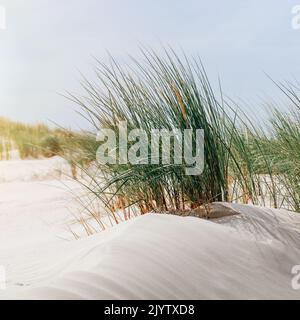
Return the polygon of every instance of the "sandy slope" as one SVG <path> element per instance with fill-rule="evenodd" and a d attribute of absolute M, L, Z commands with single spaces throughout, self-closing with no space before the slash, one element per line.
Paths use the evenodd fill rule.
<path fill-rule="evenodd" d="M 69 298 L 98 299 L 122 298 L 127 299 L 223 299 L 300 298 L 300 292 L 291 288 L 291 267 L 300 263 L 300 216 L 283 210 L 262 209 L 249 206 L 231 205 L 242 214 L 213 222 L 191 217 L 181 217 L 169 215 L 149 214 L 132 220 L 90 237 L 75 241 L 68 241 L 61 238 L 64 220 L 67 219 L 67 202 L 72 202 L 70 195 L 65 189 L 59 187 L 59 181 L 49 179 L 45 181 L 13 181 L 0 184 L 0 263 L 7 268 L 7 289 L 0 291 L 0 298 L 37 298 L 47 299 L 52 298 L 65 299 Z M 77 188 L 69 180 L 70 188 Z"/>

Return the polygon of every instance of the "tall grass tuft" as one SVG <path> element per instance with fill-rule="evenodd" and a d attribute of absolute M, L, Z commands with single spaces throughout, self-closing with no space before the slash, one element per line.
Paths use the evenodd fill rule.
<path fill-rule="evenodd" d="M 251 144 L 258 144 L 259 149 L 261 139 L 247 127 L 249 135 L 241 134 L 243 121 L 237 122 L 238 115 L 223 100 L 221 95 L 219 102 L 210 84 L 205 71 L 200 61 L 196 59 L 188 59 L 185 55 L 181 58 L 171 50 L 160 56 L 153 51 L 143 50 L 141 60 L 132 59 L 131 67 L 121 66 L 112 57 L 109 65 L 97 62 L 96 70 L 97 81 L 92 82 L 84 78 L 83 84 L 86 94 L 82 99 L 70 93 L 70 99 L 80 105 L 86 117 L 94 127 L 95 131 L 104 127 L 114 129 L 117 133 L 117 127 L 120 121 L 127 121 L 128 129 L 140 128 L 145 130 L 150 141 L 151 129 L 203 129 L 205 134 L 204 145 L 205 162 L 203 174 L 196 176 L 185 175 L 185 164 L 179 165 L 172 164 L 142 165 L 121 164 L 111 165 L 96 164 L 97 168 L 88 174 L 90 180 L 94 182 L 93 186 L 87 182 L 86 186 L 103 202 L 103 195 L 111 195 L 105 199 L 105 206 L 114 210 L 112 203 L 119 202 L 123 211 L 134 205 L 139 208 L 141 212 L 179 210 L 197 207 L 213 201 L 231 201 L 234 193 L 233 184 L 237 185 L 245 202 L 254 202 L 259 198 L 255 179 L 258 179 L 253 161 L 255 156 L 251 151 Z M 91 161 L 95 161 L 96 152 L 88 155 Z M 192 149 L 195 153 L 195 144 Z"/>

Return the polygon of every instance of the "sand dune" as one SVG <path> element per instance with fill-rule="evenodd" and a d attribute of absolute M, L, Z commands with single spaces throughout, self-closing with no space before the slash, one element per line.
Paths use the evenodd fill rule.
<path fill-rule="evenodd" d="M 167 215 L 151 214 L 136 218 L 104 232 L 79 241 L 56 245 L 40 247 L 41 253 L 35 257 L 29 256 L 19 269 L 23 274 L 29 271 L 32 277 L 21 290 L 7 290 L 5 298 L 58 299 L 222 299 L 263 299 L 267 298 L 276 299 L 280 298 L 287 299 L 300 298 L 300 292 L 291 288 L 291 267 L 299 263 L 300 255 L 299 245 L 300 233 L 280 219 L 273 211 L 272 232 L 268 232 L 268 227 L 263 232 L 255 228 L 257 224 L 262 226 L 261 221 L 271 213 L 255 208 L 255 215 L 250 215 L 254 208 L 248 208 L 248 214 L 243 214 L 242 219 L 250 219 L 248 226 L 258 232 L 248 236 L 244 226 L 240 228 L 194 218 Z M 280 241 L 283 229 L 288 236 L 287 241 Z"/>
<path fill-rule="evenodd" d="M 76 241 L 62 235 L 63 227 L 68 215 L 67 205 L 73 200 L 63 187 L 66 183 L 76 191 L 76 185 L 66 181 L 58 181 L 49 179 L 45 181 L 13 181 L 0 184 L 0 244 L 0 265 L 5 266 L 7 279 L 6 290 L 0 290 L 0 299 L 224 299 L 300 299 L 300 291 L 293 289 L 291 285 L 292 275 L 291 270 L 294 265 L 300 264 L 300 215 L 283 210 L 264 209 L 253 206 L 226 204 L 241 214 L 209 221 L 193 217 L 184 217 L 160 214 L 149 214 L 135 218 L 92 236 Z"/>
<path fill-rule="evenodd" d="M 57 156 L 48 159 L 44 159 L 22 160 L 18 159 L 6 161 L 0 161 L 0 183 L 3 183 L 17 181 L 37 181 L 52 180 L 55 178 L 61 178 L 62 174 L 70 175 L 70 168 L 66 161 L 61 158 Z"/>

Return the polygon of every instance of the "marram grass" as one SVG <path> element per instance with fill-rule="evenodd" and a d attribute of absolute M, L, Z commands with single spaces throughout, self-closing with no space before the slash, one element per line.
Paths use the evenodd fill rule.
<path fill-rule="evenodd" d="M 130 68 L 121 66 L 113 58 L 108 65 L 98 62 L 96 69 L 97 81 L 93 82 L 84 79 L 83 84 L 86 94 L 83 99 L 71 94 L 70 98 L 81 106 L 86 117 L 94 127 L 95 131 L 102 127 L 117 129 L 118 121 L 127 121 L 128 129 L 143 128 L 150 137 L 151 129 L 203 129 L 205 136 L 204 152 L 205 156 L 204 172 L 198 176 L 186 176 L 183 165 L 130 165 L 96 165 L 97 169 L 88 174 L 89 178 L 95 184 L 86 183 L 88 190 L 105 203 L 106 207 L 114 212 L 113 203 L 122 202 L 124 207 L 129 208 L 133 205 L 139 208 L 140 212 L 178 210 L 200 206 L 215 201 L 237 201 L 245 203 L 264 204 L 268 201 L 273 207 L 280 207 L 278 200 L 278 172 L 273 164 L 275 160 L 269 155 L 271 140 L 262 128 L 255 128 L 242 113 L 234 111 L 232 106 L 214 93 L 204 69 L 200 61 L 186 57 L 180 58 L 172 51 L 166 51 L 163 57 L 152 51 L 143 51 L 141 60 L 133 59 Z M 95 153 L 88 155 L 91 161 L 95 161 Z"/>

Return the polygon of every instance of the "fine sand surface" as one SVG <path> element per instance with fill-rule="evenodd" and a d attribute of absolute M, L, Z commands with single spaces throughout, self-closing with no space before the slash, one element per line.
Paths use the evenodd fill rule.
<path fill-rule="evenodd" d="M 0 299 L 225 299 L 300 299 L 300 290 L 294 290 L 291 285 L 292 275 L 291 270 L 294 265 L 300 265 L 300 215 L 283 210 L 275 210 L 235 204 L 227 204 L 241 214 L 208 221 L 194 217 L 186 217 L 158 214 L 149 214 L 138 217 L 96 234 L 76 241 L 65 229 L 65 224 L 70 218 L 69 208 L 75 203 L 69 189 L 78 194 L 82 191 L 77 183 L 60 176 L 53 168 L 67 165 L 58 158 L 50 160 L 14 161 L 0 162 L 0 264 L 6 268 L 6 290 L 0 290 Z M 43 167 L 40 173 L 38 167 Z"/>

